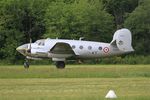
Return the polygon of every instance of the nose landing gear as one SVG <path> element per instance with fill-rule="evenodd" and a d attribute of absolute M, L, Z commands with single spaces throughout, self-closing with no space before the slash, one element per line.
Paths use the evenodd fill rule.
<path fill-rule="evenodd" d="M 29 68 L 29 61 L 26 59 L 25 58 L 24 64 L 24 68 L 27 69 Z"/>

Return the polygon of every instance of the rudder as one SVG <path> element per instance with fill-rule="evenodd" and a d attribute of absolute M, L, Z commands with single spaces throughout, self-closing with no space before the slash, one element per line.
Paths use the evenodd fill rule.
<path fill-rule="evenodd" d="M 123 29 L 117 30 L 114 35 L 113 38 L 113 39 L 110 44 L 112 45 L 116 45 L 120 51 L 129 52 L 135 51 L 134 50 L 132 47 L 132 38 L 131 33 L 128 29 L 124 28 Z"/>

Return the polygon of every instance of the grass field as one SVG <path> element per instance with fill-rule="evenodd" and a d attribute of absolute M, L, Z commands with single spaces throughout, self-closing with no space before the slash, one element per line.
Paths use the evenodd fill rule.
<path fill-rule="evenodd" d="M 35 66 L 31 66 L 29 70 L 25 70 L 22 66 L 0 66 L 0 100 L 106 100 L 105 96 L 110 89 L 113 89 L 116 93 L 118 97 L 117 100 L 150 100 L 150 65 L 70 65 L 66 66 L 66 69 L 60 70 L 56 69 L 54 66 L 37 66 L 33 65 Z"/>

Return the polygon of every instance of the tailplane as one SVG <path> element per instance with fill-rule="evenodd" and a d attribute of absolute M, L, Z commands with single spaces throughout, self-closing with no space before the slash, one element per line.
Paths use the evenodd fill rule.
<path fill-rule="evenodd" d="M 113 39 L 110 44 L 113 45 L 117 46 L 117 47 L 120 51 L 127 52 L 131 52 L 135 50 L 132 48 L 132 38 L 131 33 L 128 29 L 122 28 L 124 29 L 117 30 L 114 34 Z"/>

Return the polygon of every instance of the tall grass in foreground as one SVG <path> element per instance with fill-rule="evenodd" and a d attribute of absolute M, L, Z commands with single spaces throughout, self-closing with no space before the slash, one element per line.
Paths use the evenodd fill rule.
<path fill-rule="evenodd" d="M 116 90 L 115 91 L 118 97 L 116 100 L 149 100 L 150 96 L 150 88 L 149 83 L 150 85 L 150 79 L 144 78 L 95 78 L 61 78 L 41 79 L 35 79 L 29 78 L 31 79 L 0 79 L 0 100 L 108 100 L 104 98 L 106 97 L 105 96 L 110 89 Z"/>
<path fill-rule="evenodd" d="M 26 70 L 21 66 L 0 66 L 0 100 L 108 100 L 104 98 L 106 97 L 105 96 L 110 89 L 116 90 L 115 91 L 118 97 L 116 100 L 149 100 L 150 98 L 150 66 L 148 65 L 68 65 L 67 64 L 66 69 L 60 70 L 61 69 L 56 69 L 55 66 L 45 66 L 41 65 L 37 66 L 33 65 L 35 66 L 30 66 L 30 69 Z"/>

